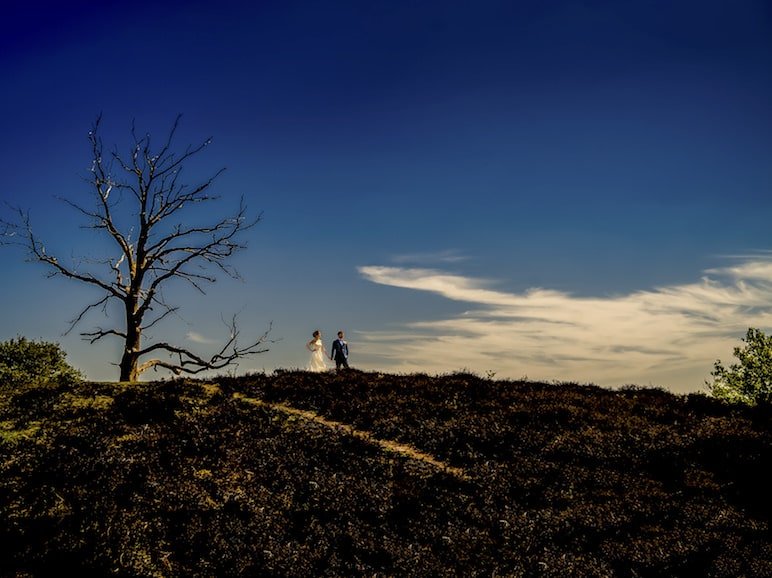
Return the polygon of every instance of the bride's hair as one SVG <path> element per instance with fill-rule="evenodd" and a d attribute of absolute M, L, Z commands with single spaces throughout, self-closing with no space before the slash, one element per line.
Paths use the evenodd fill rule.
<path fill-rule="evenodd" d="M 320 333 L 320 331 L 319 330 L 315 330 L 312 335 L 314 337 L 319 337 Z"/>

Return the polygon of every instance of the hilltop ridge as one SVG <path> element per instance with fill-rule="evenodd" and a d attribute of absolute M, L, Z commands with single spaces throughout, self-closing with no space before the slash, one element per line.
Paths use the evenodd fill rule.
<path fill-rule="evenodd" d="M 701 395 L 678 396 L 659 389 L 631 388 L 615 391 L 587 385 L 492 380 L 465 373 L 437 376 L 350 371 L 341 374 L 288 371 L 204 380 L 180 380 L 138 384 L 90 383 L 8 392 L 0 403 L 0 537 L 10 553 L 0 561 L 2 576 L 43 576 L 65 568 L 87 575 L 148 576 L 741 576 L 772 576 L 771 508 L 764 471 L 772 456 L 771 409 L 732 407 Z"/>

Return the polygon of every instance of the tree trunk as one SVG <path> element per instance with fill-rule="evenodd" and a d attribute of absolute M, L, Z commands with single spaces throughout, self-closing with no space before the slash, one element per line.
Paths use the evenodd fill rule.
<path fill-rule="evenodd" d="M 130 350 L 126 349 L 123 354 L 120 365 L 120 375 L 119 382 L 133 382 L 137 381 L 138 375 L 137 369 L 138 367 L 138 356 Z"/>
<path fill-rule="evenodd" d="M 140 329 L 134 319 L 134 311 L 127 311 L 127 321 L 126 336 L 122 358 L 120 364 L 120 376 L 119 381 L 124 382 L 137 382 L 139 377 L 138 368 L 141 335 Z M 130 309 L 137 309 L 133 305 Z"/>

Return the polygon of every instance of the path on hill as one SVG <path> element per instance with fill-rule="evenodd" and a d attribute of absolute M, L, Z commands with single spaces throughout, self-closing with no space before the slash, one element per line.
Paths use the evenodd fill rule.
<path fill-rule="evenodd" d="M 261 406 L 317 423 L 331 429 L 339 431 L 378 447 L 387 452 L 396 454 L 417 461 L 464 480 L 469 478 L 463 469 L 451 466 L 423 452 L 412 446 L 393 441 L 376 438 L 370 432 L 356 429 L 353 426 L 326 418 L 312 411 L 295 408 L 283 403 L 267 402 L 260 399 L 248 397 L 234 393 L 234 397 L 256 406 Z"/>

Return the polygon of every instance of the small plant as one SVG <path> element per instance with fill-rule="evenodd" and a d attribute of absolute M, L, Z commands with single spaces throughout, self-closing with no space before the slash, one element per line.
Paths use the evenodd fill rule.
<path fill-rule="evenodd" d="M 83 379 L 82 374 L 65 361 L 66 354 L 57 343 L 29 340 L 24 337 L 20 337 L 0 343 L 0 387 L 14 389 L 50 384 L 74 383 Z"/>
<path fill-rule="evenodd" d="M 731 402 L 740 402 L 749 405 L 772 402 L 772 336 L 765 335 L 763 331 L 753 328 L 749 328 L 743 341 L 746 346 L 734 348 L 734 355 L 740 363 L 733 363 L 727 369 L 718 359 L 714 365 L 714 369 L 711 373 L 714 379 L 712 383 L 706 381 L 709 391 L 714 397 Z"/>

